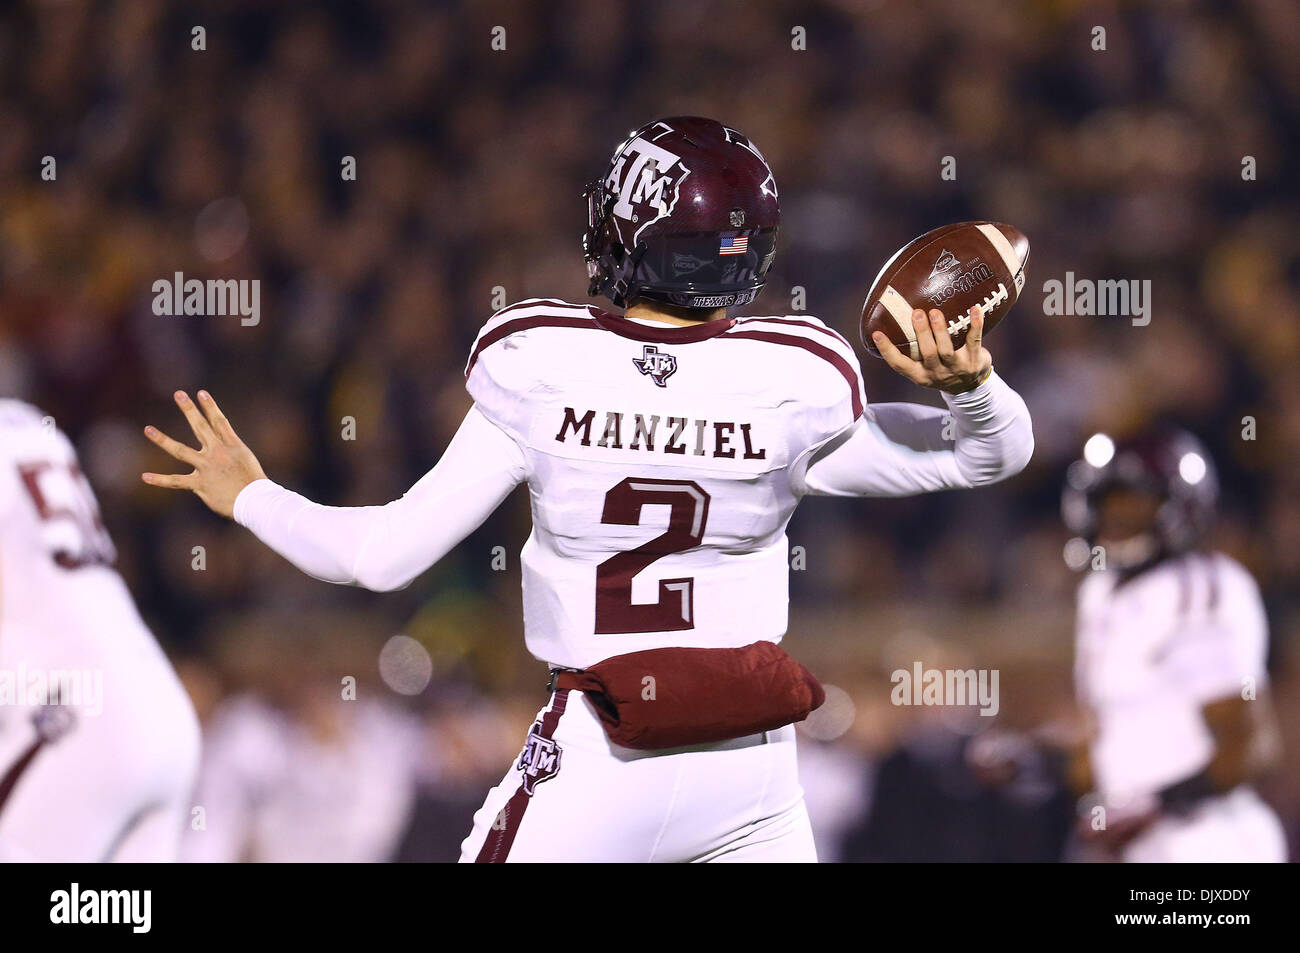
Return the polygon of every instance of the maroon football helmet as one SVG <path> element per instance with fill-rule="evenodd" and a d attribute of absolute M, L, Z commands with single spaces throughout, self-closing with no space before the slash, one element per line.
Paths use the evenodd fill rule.
<path fill-rule="evenodd" d="M 780 215 L 776 184 L 766 160 L 744 135 L 715 121 L 697 117 L 674 117 L 649 123 L 632 133 L 616 150 L 604 178 L 587 186 L 588 226 L 583 241 L 592 295 L 603 294 L 621 308 L 637 297 L 684 307 L 708 308 L 746 305 L 758 295 L 774 257 Z"/>
<path fill-rule="evenodd" d="M 1204 445 L 1190 433 L 1178 428 L 1155 428 L 1128 440 L 1116 441 L 1104 434 L 1094 434 L 1085 444 L 1083 457 L 1070 466 L 1062 501 L 1062 513 L 1067 526 L 1091 545 L 1096 543 L 1101 499 L 1112 489 L 1125 488 L 1150 493 L 1162 501 L 1153 526 L 1154 550 L 1159 556 L 1173 556 L 1195 547 L 1212 523 L 1218 499 L 1218 482 L 1213 460 Z"/>

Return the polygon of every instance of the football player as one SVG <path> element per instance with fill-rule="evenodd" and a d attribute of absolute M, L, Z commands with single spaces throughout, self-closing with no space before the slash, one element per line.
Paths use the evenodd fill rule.
<path fill-rule="evenodd" d="M 913 313 L 922 358 L 915 361 L 879 340 L 889 364 L 918 384 L 942 390 L 947 409 L 911 404 L 867 405 L 854 350 L 839 334 L 809 315 L 739 318 L 727 314 L 758 296 L 773 261 L 780 215 L 776 182 L 765 159 L 745 135 L 712 120 L 685 116 L 648 123 L 617 148 L 604 176 L 589 188 L 585 252 L 592 289 L 621 311 L 549 299 L 529 299 L 497 311 L 478 334 L 464 372 L 474 404 L 439 463 L 400 499 L 382 507 L 324 507 L 270 481 L 207 392 L 175 397 L 200 443 L 197 450 L 148 427 L 145 434 L 193 472 L 142 477 L 153 486 L 192 490 L 216 512 L 232 517 L 305 572 L 323 580 L 389 591 L 407 585 L 479 525 L 518 484 L 528 485 L 534 528 L 522 551 L 525 639 L 532 654 L 555 670 L 578 672 L 644 650 L 708 652 L 710 660 L 781 640 L 787 628 L 787 522 L 803 495 L 896 496 L 992 483 L 1022 470 L 1032 453 L 1031 423 L 1024 402 L 994 373 L 977 311 L 965 346 L 954 350 L 939 311 Z M 646 750 L 616 744 L 606 732 L 611 716 L 590 693 L 556 687 L 529 734 L 519 760 L 488 795 L 463 846 L 463 861 L 814 861 L 815 850 L 796 770 L 794 724 L 683 746 Z M 718 717 L 719 701 L 755 691 L 750 678 L 718 682 L 715 696 L 681 700 L 705 725 Z"/>
<path fill-rule="evenodd" d="M 1191 433 L 1162 428 L 1120 443 L 1103 434 L 1094 435 L 1069 471 L 1062 504 L 1066 523 L 1093 549 L 1077 598 L 1076 681 L 1079 698 L 1090 715 L 1091 738 L 1077 756 L 1071 773 L 1079 787 L 1096 792 L 1084 800 L 1083 829 L 1090 838 L 1132 862 L 1285 861 L 1286 847 L 1280 822 L 1250 784 L 1273 756 L 1275 737 L 1267 699 L 1267 621 L 1258 588 L 1247 570 L 1228 556 L 1200 548 L 1217 502 L 1217 478 L 1210 454 Z"/>
<path fill-rule="evenodd" d="M 139 615 L 127 587 L 113 567 L 114 547 L 100 520 L 98 505 L 68 439 L 37 409 L 12 399 L 0 401 L 0 860 L 57 861 L 174 861 L 188 819 L 199 750 L 199 725 L 189 698 L 170 664 Z"/>

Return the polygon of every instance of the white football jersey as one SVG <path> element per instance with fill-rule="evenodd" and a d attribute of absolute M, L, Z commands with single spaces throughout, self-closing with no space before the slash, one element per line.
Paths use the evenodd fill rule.
<path fill-rule="evenodd" d="M 1258 588 L 1248 571 L 1227 556 L 1190 553 L 1161 564 L 1116 587 L 1117 572 L 1092 572 L 1079 587 L 1075 676 L 1079 696 L 1094 716 L 1096 733 L 1090 750 L 1098 789 L 1109 798 L 1123 798 L 1147 794 L 1201 770 L 1213 755 L 1213 740 L 1200 711 L 1207 702 L 1239 695 L 1249 686 L 1262 693 L 1266 683 L 1267 621 Z"/>
<path fill-rule="evenodd" d="M 97 501 L 79 466 L 74 448 L 66 436 L 34 407 L 16 400 L 0 400 L 0 630 L 38 630 L 53 638 L 77 637 L 85 631 L 140 624 L 132 601 L 118 574 L 110 568 L 116 553 L 101 520 Z"/>
<path fill-rule="evenodd" d="M 478 335 L 466 368 L 467 386 L 481 412 L 515 439 L 526 459 L 534 529 L 521 552 L 526 640 L 531 653 L 555 666 L 584 667 L 614 655 L 665 646 L 736 647 L 760 640 L 779 641 L 787 626 L 788 575 L 786 527 L 798 500 L 791 477 L 815 450 L 846 429 L 862 414 L 865 402 L 857 359 L 848 341 L 809 315 L 730 319 L 685 328 L 630 319 L 593 307 L 532 298 L 494 314 Z"/>
<path fill-rule="evenodd" d="M 92 861 L 111 859 L 168 860 L 174 857 L 189 806 L 188 797 L 198 759 L 198 725 L 191 703 L 166 657 L 138 613 L 126 584 L 112 566 L 114 551 L 96 501 L 68 438 L 35 408 L 15 400 L 0 400 L 0 700 L 0 772 L 16 763 L 37 737 L 36 717 L 56 700 L 66 715 L 65 730 L 43 744 L 20 777 L 0 813 L 0 851 L 35 860 Z"/>

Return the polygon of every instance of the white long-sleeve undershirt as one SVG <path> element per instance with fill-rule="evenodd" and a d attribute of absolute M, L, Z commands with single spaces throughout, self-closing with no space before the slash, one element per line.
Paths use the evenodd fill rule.
<path fill-rule="evenodd" d="M 476 529 L 526 476 L 525 458 L 514 440 L 472 407 L 439 462 L 400 498 L 383 506 L 335 507 L 318 504 L 265 478 L 243 488 L 234 505 L 234 519 L 305 573 L 327 582 L 359 585 L 376 591 L 402 589 Z"/>
<path fill-rule="evenodd" d="M 806 464 L 795 466 L 794 479 L 797 492 L 810 495 L 843 496 L 903 496 L 949 489 L 970 488 L 999 481 L 1023 470 L 1032 455 L 1034 444 L 1030 415 L 1023 399 L 994 372 L 979 387 L 960 395 L 943 394 L 947 409 L 910 403 L 871 404 L 851 428 L 814 453 Z"/>
<path fill-rule="evenodd" d="M 321 580 L 385 591 L 403 588 L 477 528 L 528 475 L 526 460 L 517 442 L 473 407 L 437 465 L 399 499 L 382 506 L 338 507 L 320 505 L 267 479 L 255 481 L 238 494 L 233 518 L 302 571 Z M 1032 453 L 1033 440 L 1028 411 L 1019 395 L 994 374 L 978 388 L 958 396 L 944 395 L 948 409 L 912 404 L 875 404 L 845 433 L 794 465 L 795 488 L 799 494 L 850 496 L 901 496 L 930 491 L 977 486 L 1001 480 L 1023 469 Z"/>

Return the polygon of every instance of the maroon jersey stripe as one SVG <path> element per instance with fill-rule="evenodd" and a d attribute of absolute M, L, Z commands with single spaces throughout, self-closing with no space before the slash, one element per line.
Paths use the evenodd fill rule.
<path fill-rule="evenodd" d="M 580 309 L 582 305 L 576 305 L 557 299 L 533 299 L 519 302 L 505 307 L 493 314 L 491 318 L 497 318 L 509 313 L 519 310 L 542 307 L 550 307 L 560 309 Z"/>
<path fill-rule="evenodd" d="M 524 814 L 531 799 L 522 782 L 494 821 L 476 859 L 475 863 L 501 863 L 506 861 Z M 556 727 L 567 706 L 568 689 L 557 690 L 550 710 L 543 715 L 540 731 L 541 736 L 548 739 L 552 738 Z"/>
<path fill-rule="evenodd" d="M 45 737 L 38 737 L 8 770 L 0 780 L 0 810 L 2 810 L 6 802 L 22 776 L 45 743 Z"/>
<path fill-rule="evenodd" d="M 754 317 L 741 319 L 736 324 L 747 324 L 755 322 L 761 322 L 799 326 L 814 330 L 831 337 L 845 346 L 851 348 L 851 346 L 846 338 L 831 328 L 801 319 L 773 317 Z"/>
<path fill-rule="evenodd" d="M 547 326 L 556 327 L 580 327 L 599 328 L 594 319 L 589 317 L 564 317 L 557 315 L 544 315 L 531 317 L 512 319 L 499 325 L 480 337 L 470 357 L 465 370 L 465 377 L 468 378 L 481 352 L 488 347 L 511 334 L 537 327 Z"/>
<path fill-rule="evenodd" d="M 854 419 L 860 416 L 864 410 L 856 372 L 848 360 L 831 348 L 800 336 L 784 333 L 759 330 L 739 330 L 728 333 L 723 339 L 747 338 L 777 344 L 800 347 L 825 360 L 835 367 L 845 379 L 850 389 Z"/>

